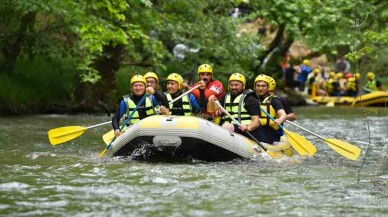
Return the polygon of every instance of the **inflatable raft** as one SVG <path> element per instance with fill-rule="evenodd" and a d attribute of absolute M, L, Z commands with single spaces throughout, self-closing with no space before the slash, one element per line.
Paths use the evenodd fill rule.
<path fill-rule="evenodd" d="M 337 97 L 333 96 L 319 96 L 311 97 L 310 100 L 319 104 L 331 104 L 347 106 L 385 106 L 388 102 L 388 91 L 377 91 L 375 92 L 374 92 L 354 97 L 346 96 Z"/>
<path fill-rule="evenodd" d="M 162 160 L 193 159 L 208 161 L 229 161 L 235 159 L 252 159 L 257 157 L 261 150 L 255 142 L 239 134 L 231 132 L 211 122 L 201 118 L 196 117 L 155 115 L 146 118 L 135 124 L 128 127 L 125 132 L 114 141 L 109 149 L 108 153 L 111 157 L 118 156 L 130 156 L 135 159 L 144 160 Z M 275 145 L 262 144 L 269 150 L 284 154 L 291 157 L 294 151 L 288 141 L 284 141 Z"/>

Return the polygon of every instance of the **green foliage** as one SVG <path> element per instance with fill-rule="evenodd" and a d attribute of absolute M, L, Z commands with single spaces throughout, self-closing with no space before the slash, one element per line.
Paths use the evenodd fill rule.
<path fill-rule="evenodd" d="M 274 30 L 283 25 L 285 29 L 281 43 L 288 39 L 304 42 L 315 54 L 327 54 L 331 60 L 341 50 L 349 51 L 347 56 L 353 65 L 362 64 L 374 69 L 377 75 L 386 73 L 385 50 L 388 40 L 388 28 L 386 24 L 388 18 L 387 5 L 377 0 L 368 1 L 340 0 L 335 1 L 325 0 L 278 0 L 258 1 L 236 0 L 204 0 L 192 1 L 172 0 L 166 1 L 130 0 L 72 1 L 14 0 L 0 5 L 0 41 L 2 65 L 6 65 L 7 58 L 12 59 L 10 52 L 18 52 L 14 73 L 2 70 L 2 90 L 17 94 L 1 98 L 11 104 L 16 103 L 27 104 L 28 99 L 36 98 L 41 104 L 45 100 L 52 101 L 74 95 L 74 86 L 56 84 L 56 79 L 71 82 L 74 76 L 79 80 L 97 85 L 108 81 L 99 81 L 105 77 L 95 69 L 96 60 L 102 60 L 113 55 L 106 51 L 107 47 L 123 47 L 117 67 L 113 67 L 117 72 L 119 95 L 127 93 L 126 83 L 132 74 L 154 71 L 160 75 L 162 83 L 164 77 L 173 72 L 181 73 L 184 78 L 193 82 L 197 81 L 197 67 L 204 62 L 214 66 L 214 76 L 226 84 L 230 74 L 240 72 L 250 80 L 257 74 L 257 69 L 263 64 L 258 60 L 263 54 L 275 56 L 268 64 L 277 65 L 278 54 L 266 51 L 269 47 L 256 31 L 248 32 L 241 31 L 241 26 L 259 17 L 264 20 L 264 25 L 270 25 Z M 184 59 L 176 59 L 173 54 L 173 49 L 178 44 L 183 44 L 199 52 L 187 52 Z M 233 8 L 243 5 L 250 13 L 244 18 L 233 19 L 229 14 Z M 51 78 L 56 86 L 58 92 L 50 91 L 54 97 L 38 96 Z M 272 66 L 267 69 L 269 74 L 279 73 L 277 68 Z M 35 67 L 39 62 L 46 69 L 39 72 Z M 30 79 L 29 74 L 43 79 Z M 34 60 L 31 66 L 27 64 L 28 59 Z M 72 56 L 71 61 L 60 58 Z M 55 63 L 56 69 L 51 69 L 51 63 Z M 67 77 L 59 77 L 58 71 Z M 27 81 L 35 84 L 29 86 Z"/>
<path fill-rule="evenodd" d="M 4 73 L 0 73 L 0 110 L 6 110 L 16 112 L 36 112 L 40 108 L 44 108 L 50 105 L 46 103 L 64 105 L 71 103 L 72 98 L 71 92 L 73 94 L 75 86 L 78 82 L 76 78 L 76 72 L 74 69 L 76 65 L 75 59 L 71 57 L 66 57 L 58 58 L 54 61 L 45 57 L 38 56 L 33 59 L 24 59 L 18 60 L 14 75 L 10 76 Z M 14 79 L 16 77 L 19 79 Z"/>

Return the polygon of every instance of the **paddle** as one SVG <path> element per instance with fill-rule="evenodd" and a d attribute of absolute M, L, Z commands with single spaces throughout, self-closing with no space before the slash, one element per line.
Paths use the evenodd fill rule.
<path fill-rule="evenodd" d="M 269 150 L 262 144 L 251 134 L 247 131 L 244 132 L 254 141 L 270 156 L 274 158 L 282 158 L 282 155 L 271 151 Z M 216 103 L 221 110 L 231 118 L 234 122 L 240 126 L 241 125 L 229 112 L 225 110 L 219 102 L 218 100 L 213 101 Z M 255 150 L 257 151 L 256 148 Z"/>
<path fill-rule="evenodd" d="M 87 127 L 79 126 L 68 126 L 52 129 L 48 131 L 48 137 L 51 145 L 57 145 L 68 141 L 78 137 L 82 135 L 87 129 L 89 129 L 97 127 L 111 123 L 111 121 L 110 121 L 98 124 Z"/>
<path fill-rule="evenodd" d="M 316 147 L 308 141 L 302 136 L 293 132 L 291 132 L 287 130 L 281 125 L 278 126 L 283 129 L 292 147 L 301 155 L 308 155 L 311 157 L 317 152 Z M 260 108 L 271 120 L 275 122 L 275 120 L 267 111 L 260 107 Z"/>
<path fill-rule="evenodd" d="M 356 160 L 360 157 L 361 150 L 360 148 L 347 142 L 336 139 L 326 139 L 321 136 L 302 127 L 298 125 L 287 120 L 287 123 L 289 123 L 313 135 L 325 141 L 327 145 L 328 145 L 335 151 L 341 155 L 351 160 Z"/>
<path fill-rule="evenodd" d="M 325 105 L 328 107 L 334 107 L 335 105 L 335 101 L 330 101 Z"/>
<path fill-rule="evenodd" d="M 114 137 L 114 131 L 112 130 L 108 132 L 103 135 L 102 137 L 105 144 L 109 144 Z M 187 91 L 183 93 L 179 96 L 173 100 L 169 102 L 169 104 L 173 104 L 175 102 L 188 94 L 199 87 L 200 86 L 199 84 L 195 86 Z"/>
<path fill-rule="evenodd" d="M 144 95 L 138 103 L 134 109 L 126 119 L 120 127 L 120 133 L 122 130 L 127 124 L 131 119 L 134 114 L 138 109 L 140 105 L 144 102 L 147 96 L 147 94 L 144 94 Z M 114 137 L 111 141 L 99 155 L 100 158 L 102 158 L 107 152 L 117 137 L 115 135 Z"/>

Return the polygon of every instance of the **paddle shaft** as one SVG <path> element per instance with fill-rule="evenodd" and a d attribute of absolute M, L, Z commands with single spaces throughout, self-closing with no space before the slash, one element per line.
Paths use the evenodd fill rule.
<path fill-rule="evenodd" d="M 147 96 L 145 93 L 144 95 L 134 109 L 126 119 L 122 125 L 120 127 L 120 131 L 124 128 L 126 124 L 130 121 L 135 112 L 137 111 L 139 106 L 144 102 Z M 110 147 L 117 137 L 115 136 L 111 142 L 107 145 L 105 149 L 106 151 L 109 150 Z"/>
<path fill-rule="evenodd" d="M 241 125 L 229 112 L 225 110 L 219 102 L 217 99 L 215 102 L 222 111 L 226 114 L 239 126 Z M 263 150 L 267 152 L 268 150 L 265 146 L 260 143 L 255 137 L 246 130 L 245 132 L 249 135 L 249 137 L 255 141 Z"/>
<path fill-rule="evenodd" d="M 195 86 L 189 90 L 181 94 L 181 95 L 169 102 L 169 104 L 171 104 L 175 102 L 185 96 L 190 93 L 194 90 L 198 88 L 200 85 L 201 84 L 199 84 Z"/>
<path fill-rule="evenodd" d="M 112 123 L 112 121 L 108 121 L 106 122 L 94 125 L 87 127 L 85 128 L 89 129 L 97 127 L 108 124 Z"/>
<path fill-rule="evenodd" d="M 268 117 L 273 121 L 275 122 L 275 119 L 265 110 L 261 107 L 260 106 L 261 111 L 263 111 L 267 116 Z M 281 125 L 277 125 L 282 129 L 283 129 L 283 126 Z"/>
<path fill-rule="evenodd" d="M 288 131 L 281 125 L 278 126 L 282 129 L 283 129 L 288 138 L 290 142 L 292 147 L 301 155 L 308 155 L 311 157 L 316 153 L 316 149 L 314 145 L 309 142 L 303 137 L 299 135 Z M 275 122 L 275 120 L 267 111 L 260 107 L 261 111 L 263 111 L 271 120 Z"/>
<path fill-rule="evenodd" d="M 286 122 L 303 130 L 321 139 L 325 140 L 323 137 L 309 130 L 294 123 L 290 121 L 286 120 Z"/>

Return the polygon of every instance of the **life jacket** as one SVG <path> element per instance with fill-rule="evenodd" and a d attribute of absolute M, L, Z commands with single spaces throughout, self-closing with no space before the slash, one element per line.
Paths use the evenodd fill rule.
<path fill-rule="evenodd" d="M 268 113 L 275 119 L 277 114 L 275 109 L 272 107 L 271 102 L 272 98 L 277 97 L 275 96 L 269 95 L 262 101 L 260 107 Z M 260 125 L 263 126 L 269 126 L 273 128 L 274 130 L 278 130 L 279 128 L 279 126 L 273 121 L 261 110 L 260 111 L 259 117 L 260 119 Z"/>
<path fill-rule="evenodd" d="M 177 114 L 174 115 L 177 115 L 192 116 L 192 108 L 189 96 L 188 94 L 180 99 L 182 102 L 180 107 L 175 107 L 176 111 L 177 109 Z M 165 94 L 169 103 L 170 114 L 171 116 L 171 112 L 173 108 L 173 103 L 170 103 L 173 100 L 171 94 L 170 94 L 167 92 L 165 92 Z"/>
<path fill-rule="evenodd" d="M 234 117 L 240 124 L 250 125 L 252 121 L 251 116 L 248 112 L 244 107 L 245 103 L 244 102 L 245 97 L 249 94 L 254 93 L 252 90 L 245 90 L 244 92 L 239 95 L 231 102 L 231 95 L 230 93 L 226 94 L 225 98 L 224 105 L 225 110 L 229 112 L 233 118 Z M 224 117 L 225 123 L 233 123 L 232 119 L 228 116 Z"/>
<path fill-rule="evenodd" d="M 376 82 L 375 80 L 370 81 L 369 79 L 365 85 L 365 87 L 371 90 L 376 91 L 377 91 Z"/>
<path fill-rule="evenodd" d="M 125 104 L 126 102 L 127 109 L 126 113 L 126 117 L 130 117 L 129 116 L 136 107 L 137 106 L 130 97 L 131 96 L 127 95 L 123 97 Z M 154 106 L 150 97 L 148 95 L 145 100 L 145 108 L 147 117 L 155 114 Z M 131 124 L 137 123 L 140 119 L 138 111 L 138 109 L 133 115 L 130 121 Z"/>
<path fill-rule="evenodd" d="M 330 93 L 334 92 L 334 88 L 333 84 L 334 80 L 331 78 L 330 78 L 326 81 L 325 86 L 326 86 L 326 90 L 329 94 Z"/>
<path fill-rule="evenodd" d="M 348 91 L 352 91 L 357 92 L 357 90 L 356 83 L 354 81 L 350 81 L 348 80 L 346 84 L 346 90 Z"/>

